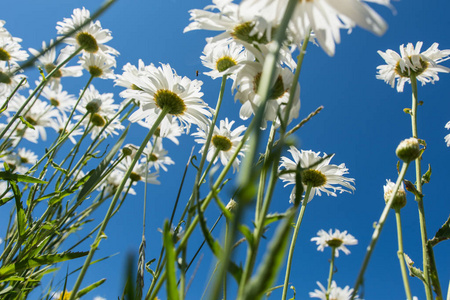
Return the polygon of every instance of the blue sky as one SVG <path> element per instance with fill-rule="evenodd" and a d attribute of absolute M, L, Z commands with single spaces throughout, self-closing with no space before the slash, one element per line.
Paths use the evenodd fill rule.
<path fill-rule="evenodd" d="M 300 120 L 322 104 L 325 109 L 296 134 L 299 148 L 336 154 L 331 163 L 345 163 L 356 182 L 356 191 L 352 194 L 343 193 L 335 197 L 316 197 L 308 206 L 296 247 L 291 280 L 297 291 L 297 299 L 308 299 L 308 293 L 317 288 L 316 281 L 326 284 L 330 251 L 316 252 L 316 245 L 309 240 L 321 229 L 335 228 L 348 231 L 358 239 L 359 244 L 350 248 L 350 256 L 342 255 L 336 261 L 337 272 L 334 277 L 339 286 L 353 285 L 372 233 L 372 225 L 379 217 L 384 206 L 382 187 L 386 179 L 395 180 L 397 159 L 394 151 L 400 140 L 411 137 L 410 118 L 402 110 L 411 105 L 411 90 L 409 84 L 401 94 L 375 77 L 377 66 L 384 63 L 377 50 L 393 49 L 397 51 L 400 44 L 424 42 L 423 51 L 434 42 L 440 43 L 440 49 L 450 49 L 449 19 L 450 1 L 440 0 L 431 2 L 418 0 L 392 2 L 398 12 L 395 16 L 388 8 L 372 5 L 390 24 L 385 36 L 377 37 L 357 27 L 349 36 L 343 31 L 341 44 L 337 45 L 335 57 L 328 57 L 318 46 L 309 45 L 300 78 L 302 107 L 300 113 Z M 201 73 L 206 71 L 199 58 L 207 36 L 215 36 L 214 32 L 196 31 L 183 34 L 183 28 L 189 24 L 189 9 L 202 8 L 211 3 L 206 0 L 181 0 L 155 1 L 119 0 L 100 19 L 103 27 L 111 30 L 114 38 L 109 44 L 121 53 L 117 60 L 117 74 L 121 73 L 122 66 L 128 62 L 135 64 L 142 58 L 146 64 L 169 63 L 179 74 L 193 79 L 199 69 L 199 79 L 203 81 L 204 100 L 211 106 L 215 106 L 221 79 L 214 81 Z M 443 126 L 450 120 L 450 74 L 443 74 L 435 85 L 419 86 L 419 97 L 424 103 L 419 109 L 419 137 L 425 139 L 428 146 L 423 159 L 423 170 L 430 163 L 433 170 L 431 182 L 424 187 L 428 235 L 432 237 L 448 217 L 450 209 L 447 185 L 450 178 L 450 149 L 444 144 L 444 136 L 449 133 Z M 87 299 L 96 295 L 115 300 L 121 292 L 127 253 L 137 254 L 142 230 L 142 198 L 130 197 L 107 229 L 108 239 L 101 242 L 96 258 L 120 252 L 115 256 L 91 268 L 82 286 L 106 277 L 108 281 Z M 23 39 L 22 45 L 24 49 L 40 47 L 43 40 L 54 39 L 56 22 L 70 16 L 73 9 L 84 6 L 92 12 L 101 5 L 101 1 L 8 1 L 0 18 L 6 21 L 5 27 L 15 36 Z M 151 186 L 147 214 L 147 261 L 159 254 L 161 238 L 158 228 L 162 228 L 164 220 L 169 217 L 185 163 L 194 144 L 193 136 L 185 136 L 180 139 L 180 146 L 164 143 L 176 164 L 160 176 L 161 186 Z M 394 216 L 391 212 L 366 274 L 365 299 L 405 299 L 397 257 L 397 242 Z M 421 250 L 417 206 L 412 197 L 408 194 L 408 205 L 402 210 L 405 252 L 421 267 Z M 199 299 L 206 283 L 206 276 L 215 264 L 207 250 L 186 299 Z M 446 291 L 450 273 L 449 242 L 444 242 L 434 247 L 442 288 Z M 219 118 L 235 119 L 238 125 L 247 123 L 238 118 L 240 103 L 234 103 L 230 80 L 226 89 L 224 108 Z M 271 211 L 284 211 L 289 207 L 288 198 L 291 190 L 279 182 Z M 93 84 L 102 92 L 113 92 L 118 102 L 121 87 L 113 87 L 113 81 L 98 80 Z M 421 299 L 425 298 L 421 282 L 415 278 L 410 278 L 412 293 Z M 87 79 L 77 79 L 64 86 L 70 93 L 77 94 Z M 126 141 L 137 143 L 147 132 L 136 125 Z M 191 167 L 183 197 L 188 197 L 195 172 Z M 219 213 L 212 206 L 207 215 L 209 223 L 213 223 Z M 190 244 L 193 253 L 202 240 L 198 236 Z M 412 169 L 407 173 L 407 179 L 414 181 L 414 173 Z M 29 77 L 37 76 L 37 70 L 27 70 Z M 81 266 L 80 262 L 70 262 L 71 269 Z M 223 229 L 222 222 L 217 231 L 218 236 Z M 104 211 L 100 211 L 96 217 L 102 218 Z M 65 265 L 61 270 L 61 277 L 65 274 Z M 276 284 L 283 284 L 281 275 Z M 239 253 L 246 253 L 242 245 Z M 279 297 L 275 291 L 273 299 Z M 1 217 L 8 212 L 1 211 Z"/>

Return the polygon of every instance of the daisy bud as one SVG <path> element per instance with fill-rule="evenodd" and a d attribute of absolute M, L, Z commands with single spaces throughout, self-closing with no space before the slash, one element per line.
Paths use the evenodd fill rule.
<path fill-rule="evenodd" d="M 230 200 L 226 206 L 226 209 L 230 211 L 233 211 L 237 206 L 237 202 L 232 199 L 230 199 Z"/>
<path fill-rule="evenodd" d="M 396 150 L 396 155 L 402 160 L 407 163 L 412 161 L 418 158 L 420 154 L 420 150 L 419 143 L 418 139 L 414 138 L 410 138 L 402 141 L 400 143 Z"/>
<path fill-rule="evenodd" d="M 399 209 L 403 208 L 406 204 L 406 193 L 404 187 L 402 182 L 394 198 L 391 208 L 394 209 Z M 388 202 L 392 194 L 393 190 L 395 186 L 395 183 L 390 181 L 391 180 L 386 180 L 387 184 L 383 186 L 384 192 L 384 198 L 386 203 Z"/>
<path fill-rule="evenodd" d="M 93 99 L 93 100 L 88 103 L 87 102 L 86 108 L 87 112 L 92 113 L 97 113 L 99 111 L 102 104 L 102 101 L 99 99 Z"/>

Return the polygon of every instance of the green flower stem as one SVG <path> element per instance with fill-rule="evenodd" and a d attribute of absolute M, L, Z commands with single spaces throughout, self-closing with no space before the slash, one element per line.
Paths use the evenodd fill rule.
<path fill-rule="evenodd" d="M 404 286 L 407 299 L 408 300 L 412 300 L 412 297 L 408 279 L 408 275 L 405 264 L 404 255 L 403 244 L 402 229 L 401 220 L 400 209 L 395 209 L 396 221 L 397 226 L 398 246 L 398 251 L 397 253 L 399 260 L 402 276 Z"/>
<path fill-rule="evenodd" d="M 431 287 L 429 259 L 427 249 L 427 237 L 424 205 L 422 196 L 418 197 L 416 195 L 415 199 L 418 204 L 420 226 L 422 246 L 423 258 L 423 271 L 425 280 L 424 284 L 427 300 L 432 300 L 433 296 Z M 414 138 L 418 138 L 417 125 L 417 108 L 418 104 L 417 87 L 417 81 L 415 75 L 411 75 L 412 99 L 412 110 L 411 115 L 412 129 L 412 133 Z M 416 188 L 420 195 L 422 195 L 422 183 L 421 160 L 421 156 L 415 160 L 416 174 Z"/>
<path fill-rule="evenodd" d="M 21 80 L 12 92 L 7 98 L 3 105 L 0 108 L 0 113 L 2 113 L 5 109 L 6 111 L 7 105 L 8 107 L 9 102 L 11 99 L 22 85 L 23 85 L 26 80 L 27 80 L 25 76 L 24 78 L 21 79 Z"/>
<path fill-rule="evenodd" d="M 82 268 L 75 284 L 72 290 L 72 293 L 69 300 L 75 300 L 76 295 L 95 252 L 104 235 L 104 232 L 114 210 L 114 208 L 129 177 L 133 169 L 140 157 L 145 147 L 152 136 L 163 119 L 167 114 L 169 108 L 167 107 L 161 111 L 157 119 L 149 131 L 147 135 L 143 141 L 140 147 L 137 151 L 133 160 L 124 176 L 121 183 L 118 188 L 113 198 L 100 228 L 94 241 L 91 246 L 91 248 Z"/>
<path fill-rule="evenodd" d="M 250 145 L 242 165 L 242 170 L 239 179 L 239 187 L 241 191 L 239 199 L 242 202 L 250 201 L 253 196 L 254 192 L 252 191 L 253 187 L 255 158 L 258 151 L 259 143 L 260 139 L 259 128 L 261 124 L 265 110 L 266 105 L 273 82 L 280 50 L 286 34 L 286 28 L 293 13 L 298 0 L 289 0 L 282 20 L 276 32 L 274 41 L 272 43 L 265 61 L 258 90 L 258 94 L 261 98 L 261 103 L 254 117 L 255 125 L 256 125 L 253 129 L 252 137 L 250 141 Z"/>
<path fill-rule="evenodd" d="M 309 197 L 312 187 L 310 184 L 308 184 L 302 204 L 301 208 L 295 227 L 293 235 L 291 241 L 288 257 L 286 266 L 286 270 L 283 288 L 282 299 L 282 300 L 286 300 L 288 288 L 289 280 L 290 273 L 295 246 L 300 227 L 305 212 L 306 206 L 308 202 L 307 200 Z"/>
<path fill-rule="evenodd" d="M 210 172 L 209 171 L 214 163 L 215 160 L 219 154 L 220 150 L 218 149 L 216 149 L 211 160 L 208 165 L 203 174 L 198 183 L 199 187 L 202 184 L 205 179 L 206 175 Z M 205 157 L 207 155 L 206 153 Z"/>
<path fill-rule="evenodd" d="M 205 199 L 202 203 L 201 209 L 204 211 L 214 197 L 218 188 L 219 188 L 232 165 L 233 161 L 235 160 L 248 138 L 252 129 L 256 123 L 254 118 L 249 125 L 241 141 L 236 148 L 235 152 L 227 164 L 219 175 L 211 189 Z M 199 217 L 197 215 L 186 229 L 185 233 L 178 246 L 176 254 L 178 255 L 187 245 L 187 241 L 193 232 L 197 225 L 199 221 Z M 158 282 L 150 287 L 148 291 L 146 299 L 154 299 L 159 291 L 167 275 L 166 271 L 164 270 L 160 277 Z"/>
<path fill-rule="evenodd" d="M 10 121 L 5 127 L 1 133 L 0 134 L 0 139 L 1 139 L 12 125 L 18 118 L 31 100 L 37 92 L 38 91 L 45 85 L 47 81 L 46 80 L 42 80 L 29 96 L 24 103 L 14 115 Z M 61 63 L 57 66 L 47 75 L 47 79 L 53 76 L 54 73 L 56 72 L 63 66 L 67 63 L 80 52 L 81 52 L 82 48 L 78 49 Z"/>
<path fill-rule="evenodd" d="M 326 299 L 328 300 L 330 295 L 331 289 L 332 280 L 334 272 L 334 265 L 336 250 L 337 252 L 336 247 L 331 247 L 332 250 L 330 263 L 330 267 L 328 281 L 326 296 Z M 410 300 L 412 299 L 407 299 Z"/>
<path fill-rule="evenodd" d="M 395 186 L 392 192 L 389 200 L 386 204 L 384 209 L 374 230 L 370 243 L 368 247 L 360 270 L 354 286 L 352 295 L 351 300 L 357 295 L 359 287 L 363 282 L 363 278 L 372 254 L 373 252 L 382 230 L 390 209 L 394 201 L 394 198 L 403 180 L 409 165 L 409 163 L 403 162 L 402 167 L 397 179 Z"/>

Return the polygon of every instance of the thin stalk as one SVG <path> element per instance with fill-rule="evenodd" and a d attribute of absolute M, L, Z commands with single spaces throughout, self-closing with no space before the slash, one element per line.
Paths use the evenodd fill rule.
<path fill-rule="evenodd" d="M 133 169 L 140 157 L 145 147 L 150 139 L 165 116 L 166 116 L 169 109 L 170 108 L 166 107 L 160 113 L 160 114 L 147 135 L 143 141 L 128 169 L 112 200 L 101 226 L 87 256 L 84 263 L 76 282 L 72 290 L 72 293 L 69 300 L 74 300 L 80 286 L 87 270 L 89 266 L 95 252 L 101 240 L 107 225 L 110 219 L 115 206 L 128 179 Z"/>
<path fill-rule="evenodd" d="M 398 207 L 395 211 L 397 228 L 398 244 L 398 251 L 397 253 L 400 265 L 402 276 L 404 286 L 407 299 L 408 300 L 412 300 L 412 297 L 409 283 L 408 279 L 408 275 L 405 264 L 404 255 L 403 245 L 402 228 L 401 221 L 400 210 Z"/>
<path fill-rule="evenodd" d="M 21 79 L 21 80 L 12 92 L 7 98 L 3 105 L 0 108 L 0 113 L 7 108 L 8 105 L 10 100 L 27 79 L 25 77 Z"/>
<path fill-rule="evenodd" d="M 286 270 L 284 283 L 283 287 L 282 300 L 286 300 L 288 288 L 290 273 L 295 246 L 300 227 L 305 212 L 306 206 L 308 202 L 307 200 L 311 191 L 312 187 L 310 184 L 308 184 L 302 204 L 298 218 L 295 227 L 293 235 L 291 240 L 289 252 L 286 266 Z"/>
<path fill-rule="evenodd" d="M 329 272 L 327 290 L 326 295 L 326 299 L 328 300 L 331 290 L 332 279 L 334 274 L 334 264 L 336 253 L 336 247 L 331 247 L 332 250 L 330 264 L 330 268 Z M 409 298 L 408 300 L 410 300 Z"/>
<path fill-rule="evenodd" d="M 389 200 L 386 204 L 385 207 L 375 228 L 372 236 L 371 241 L 368 247 L 360 270 L 353 289 L 353 293 L 351 299 L 352 300 L 354 299 L 358 292 L 359 287 L 363 282 L 363 278 L 372 254 L 373 252 L 382 230 L 390 209 L 394 201 L 394 198 L 403 180 L 409 165 L 409 163 L 403 162 L 402 167 L 397 179 L 396 183 Z"/>
<path fill-rule="evenodd" d="M 427 236 L 423 198 L 422 196 L 416 196 L 415 199 L 418 204 L 420 226 L 422 246 L 423 262 L 423 273 L 425 281 L 424 284 L 427 300 L 432 300 L 433 298 L 430 276 L 430 269 L 428 253 L 427 248 Z M 417 85 L 417 81 L 415 75 L 411 75 L 412 99 L 412 110 L 411 117 L 412 129 L 412 133 L 414 138 L 418 138 L 417 125 L 417 110 L 418 106 Z M 419 157 L 415 160 L 416 174 L 416 188 L 420 195 L 422 195 L 422 182 L 421 161 L 421 157 Z"/>

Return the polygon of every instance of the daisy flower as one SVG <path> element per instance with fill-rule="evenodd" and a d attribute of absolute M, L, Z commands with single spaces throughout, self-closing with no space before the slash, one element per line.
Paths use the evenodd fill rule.
<path fill-rule="evenodd" d="M 10 64 L 17 64 L 17 62 L 23 61 L 27 59 L 29 55 L 25 52 L 27 51 L 21 50 L 20 44 L 15 40 L 11 38 L 0 38 L 0 61 L 5 61 L 9 63 Z"/>
<path fill-rule="evenodd" d="M 280 175 L 280 178 L 287 183 L 285 186 L 296 183 L 295 174 L 298 165 L 305 170 L 302 171 L 302 184 L 305 191 L 308 185 L 311 185 L 311 191 L 307 201 L 311 201 L 316 194 L 320 196 L 322 192 L 326 193 L 327 195 L 336 196 L 336 191 L 343 192 L 349 192 L 355 190 L 354 183 L 354 179 L 342 176 L 348 174 L 348 170 L 345 166 L 345 164 L 335 165 L 330 163 L 330 162 L 334 155 L 323 159 L 327 155 L 324 153 L 323 157 L 320 157 L 320 152 L 318 152 L 299 150 L 292 145 L 289 150 L 294 160 L 282 156 L 281 160 L 280 171 L 283 167 L 287 171 L 292 171 Z M 293 202 L 295 198 L 295 186 L 290 197 L 290 201 Z"/>
<path fill-rule="evenodd" d="M 444 137 L 444 138 L 448 148 L 449 146 L 450 148 L 450 134 L 449 134 Z M 450 120 L 445 126 L 446 129 L 450 129 Z"/>
<path fill-rule="evenodd" d="M 69 57 L 72 51 L 70 51 L 66 48 L 61 51 L 57 58 L 56 55 L 56 50 L 54 46 L 49 50 L 44 40 L 42 43 L 42 51 L 46 51 L 43 55 L 39 56 L 41 52 L 35 49 L 31 48 L 28 49 L 31 54 L 38 58 L 39 64 L 47 73 L 49 73 Z M 55 72 L 49 80 L 54 83 L 59 83 L 62 77 L 78 77 L 82 76 L 82 66 L 67 66 L 67 63 Z M 50 42 L 50 48 L 54 42 L 52 39 Z"/>
<path fill-rule="evenodd" d="M 77 106 L 77 110 L 82 114 L 90 114 L 89 118 L 85 118 L 82 123 L 85 127 L 89 125 L 92 126 L 91 138 L 94 139 L 102 130 L 105 125 L 109 122 L 108 126 L 103 130 L 102 134 L 103 138 L 113 134 L 118 134 L 118 130 L 122 130 L 124 127 L 117 118 L 113 119 L 117 112 L 119 105 L 114 103 L 113 93 L 108 93 L 100 94 L 93 85 L 90 85 L 88 89 L 86 90 L 79 106 Z M 81 119 L 80 114 L 74 118 L 77 119 Z"/>
<path fill-rule="evenodd" d="M 114 57 L 109 55 L 98 55 L 90 53 L 86 53 L 82 55 L 79 61 L 82 67 L 90 73 L 92 77 L 96 77 L 104 79 L 115 79 L 114 70 L 112 69 L 116 67 L 116 62 Z"/>
<path fill-rule="evenodd" d="M 335 44 L 340 42 L 340 28 L 348 29 L 357 25 L 377 35 L 383 35 L 387 28 L 387 23 L 371 8 L 360 0 L 348 0 L 337 2 L 333 0 L 300 0 L 296 6 L 288 26 L 289 29 L 294 38 L 294 43 L 301 44 L 311 28 L 314 33 L 314 35 L 320 45 L 328 55 L 333 56 L 335 52 Z M 249 14 L 260 16 L 269 23 L 279 24 L 284 15 L 288 0 L 244 0 L 240 5 L 239 11 L 244 17 Z M 389 4 L 388 0 L 374 0 L 379 4 Z"/>
<path fill-rule="evenodd" d="M 178 137 L 184 133 L 184 127 L 180 125 L 178 121 L 171 122 L 168 118 L 164 118 L 159 126 L 155 132 L 155 136 L 161 137 L 162 138 L 166 138 L 172 141 L 174 144 L 179 145 Z M 153 125 L 152 123 L 143 121 L 136 122 L 141 126 L 150 130 Z M 149 116 L 148 119 L 156 119 L 158 114 L 154 113 L 149 112 Z"/>
<path fill-rule="evenodd" d="M 232 130 L 232 127 L 235 122 L 233 121 L 229 122 L 227 118 L 225 120 L 221 120 L 219 127 L 215 126 L 210 146 L 207 153 L 207 160 L 210 161 L 214 158 L 214 164 L 219 158 L 223 166 L 226 165 L 236 151 L 238 145 L 242 140 L 243 136 L 241 134 L 246 131 L 246 127 L 242 125 Z M 206 130 L 202 129 L 198 129 L 198 132 L 191 134 L 196 137 L 195 141 L 200 144 L 205 144 L 209 133 L 208 132 L 209 126 Z M 240 162 L 239 157 L 244 155 L 245 147 L 243 147 L 236 158 L 233 162 L 233 174 L 238 169 Z M 199 152 L 204 154 L 204 146 L 203 146 Z M 217 157 L 213 156 L 217 155 Z"/>
<path fill-rule="evenodd" d="M 160 138 L 153 142 L 153 145 L 150 141 L 146 146 L 143 152 L 143 153 L 149 157 L 149 165 L 150 167 L 154 167 L 158 172 L 160 168 L 167 172 L 166 164 L 167 165 L 172 165 L 176 163 L 171 159 L 171 158 L 167 156 L 168 151 L 164 149 L 162 144 L 162 140 Z"/>
<path fill-rule="evenodd" d="M 263 54 L 256 55 L 258 61 L 250 61 L 243 63 L 243 67 L 238 72 L 232 88 L 237 90 L 234 100 L 239 100 L 242 105 L 240 112 L 240 117 L 244 120 L 248 119 L 251 115 L 256 113 L 262 101 L 260 97 L 257 93 L 259 88 L 259 84 L 262 74 L 264 59 Z M 294 79 L 293 69 L 278 65 L 276 69 L 274 86 L 266 104 L 263 122 L 261 125 L 265 129 L 267 121 L 274 121 L 279 125 L 278 115 L 285 116 L 286 108 L 290 95 L 290 89 Z M 300 106 L 300 84 L 296 82 L 297 87 L 295 91 L 293 106 L 291 108 L 288 123 L 293 119 L 298 117 Z"/>
<path fill-rule="evenodd" d="M 321 290 L 314 290 L 314 292 L 310 292 L 309 295 L 310 298 L 318 298 L 322 300 L 350 300 L 352 296 L 353 290 L 348 286 L 347 286 L 343 289 L 337 286 L 336 282 L 332 281 L 329 294 L 327 298 L 327 290 L 320 282 L 316 282 L 320 289 Z M 359 296 L 355 296 L 353 300 L 360 300 Z"/>
<path fill-rule="evenodd" d="M 22 79 L 27 77 L 21 74 L 17 74 L 18 69 L 14 69 L 9 66 L 6 61 L 0 61 L 0 98 L 4 98 L 8 97 L 19 84 Z M 27 82 L 25 81 L 20 88 L 25 88 L 29 86 Z"/>
<path fill-rule="evenodd" d="M 84 52 L 92 53 L 96 53 L 98 52 L 104 54 L 118 55 L 120 53 L 111 47 L 104 44 L 112 39 L 111 32 L 108 30 L 102 28 L 100 21 L 90 22 L 86 25 L 80 28 L 79 27 L 90 18 L 90 11 L 84 8 L 80 9 L 74 9 L 71 18 L 64 18 L 62 22 L 57 22 L 56 30 L 58 34 L 65 36 L 77 28 L 79 28 L 73 35 L 66 38 L 64 42 L 70 45 L 82 47 Z"/>
<path fill-rule="evenodd" d="M 48 100 L 52 106 L 59 110 L 63 114 L 72 110 L 77 100 L 74 95 L 68 94 L 65 90 L 64 92 L 61 84 L 50 84 L 46 85 L 42 91 L 41 95 Z"/>
<path fill-rule="evenodd" d="M 338 257 L 339 255 L 339 250 L 343 251 L 347 255 L 351 253 L 346 247 L 346 245 L 356 245 L 358 242 L 352 235 L 347 233 L 347 231 L 341 232 L 336 228 L 334 234 L 330 228 L 329 232 L 323 231 L 325 230 L 321 230 L 316 234 L 319 236 L 311 238 L 311 241 L 315 241 L 318 246 L 317 250 L 323 252 L 324 248 L 330 246 L 335 252 L 335 256 Z"/>
<path fill-rule="evenodd" d="M 235 72 L 242 66 L 240 63 L 250 60 L 254 60 L 253 55 L 249 52 L 241 45 L 238 44 L 231 39 L 222 40 L 214 43 L 210 38 L 206 40 L 208 42 L 203 51 L 204 55 L 200 57 L 203 65 L 212 70 L 208 72 L 204 72 L 204 74 L 209 76 L 214 79 L 228 75 L 232 78 L 235 78 Z"/>
<path fill-rule="evenodd" d="M 146 182 L 152 184 L 159 184 L 161 183 L 157 180 L 158 174 L 159 176 L 158 172 L 154 173 L 150 171 L 145 159 L 141 160 L 136 163 L 130 175 L 130 179 L 135 186 L 137 182 L 140 181 Z M 132 162 L 133 158 L 127 155 L 117 166 L 118 170 L 119 170 L 125 173 L 129 168 Z"/>
<path fill-rule="evenodd" d="M 189 78 L 180 76 L 171 68 L 169 64 L 162 64 L 157 69 L 155 66 L 148 76 L 141 76 L 136 84 L 139 90 L 130 90 L 130 97 L 133 93 L 135 98 L 140 104 L 139 109 L 130 116 L 129 121 L 134 122 L 144 119 L 148 123 L 153 124 L 156 118 L 163 109 L 167 109 L 167 115 L 164 117 L 171 123 L 178 120 L 185 126 L 188 133 L 191 124 L 195 124 L 199 126 L 206 126 L 208 123 L 208 117 L 212 117 L 211 110 L 208 106 L 201 98 L 203 94 L 200 90 L 203 83 L 197 80 L 190 80 Z M 164 126 L 163 122 L 160 126 Z"/>
<path fill-rule="evenodd" d="M 122 171 L 117 169 L 114 169 L 105 179 L 99 187 L 98 190 L 103 191 L 106 196 L 107 197 L 115 194 L 115 193 L 120 185 L 123 178 L 124 178 L 125 172 Z M 136 192 L 131 186 L 128 191 L 129 194 L 136 195 Z M 124 188 L 124 191 L 126 191 L 131 183 L 127 182 Z"/>
<path fill-rule="evenodd" d="M 385 61 L 388 65 L 381 65 L 377 67 L 378 71 L 376 78 L 384 81 L 394 87 L 397 80 L 397 92 L 403 92 L 405 82 L 411 82 L 410 78 L 414 75 L 423 85 L 430 82 L 434 84 L 434 82 L 439 80 L 438 72 L 448 73 L 450 72 L 450 68 L 439 65 L 442 62 L 450 58 L 450 50 L 438 50 L 439 43 L 434 43 L 425 51 L 421 53 L 423 42 L 417 42 L 415 48 L 412 43 L 408 43 L 405 49 L 403 43 L 400 47 L 400 54 L 390 49 L 389 48 L 386 52 L 378 51 L 378 53 Z"/>
<path fill-rule="evenodd" d="M 11 34 L 10 34 L 6 28 L 4 28 L 4 24 L 7 23 L 3 20 L 0 20 L 0 38 L 12 38 Z"/>
<path fill-rule="evenodd" d="M 204 10 L 198 9 L 194 9 L 189 11 L 191 17 L 189 21 L 193 21 L 183 30 L 185 32 L 202 29 L 217 31 L 224 31 L 212 39 L 215 41 L 226 39 L 230 37 L 234 38 L 235 40 L 244 41 L 251 44 L 254 42 L 265 44 L 271 40 L 271 29 L 277 26 L 261 19 L 261 17 L 250 15 L 239 15 L 239 5 L 235 4 L 232 0 L 213 0 L 214 5 L 209 5 L 204 8 Z"/>

